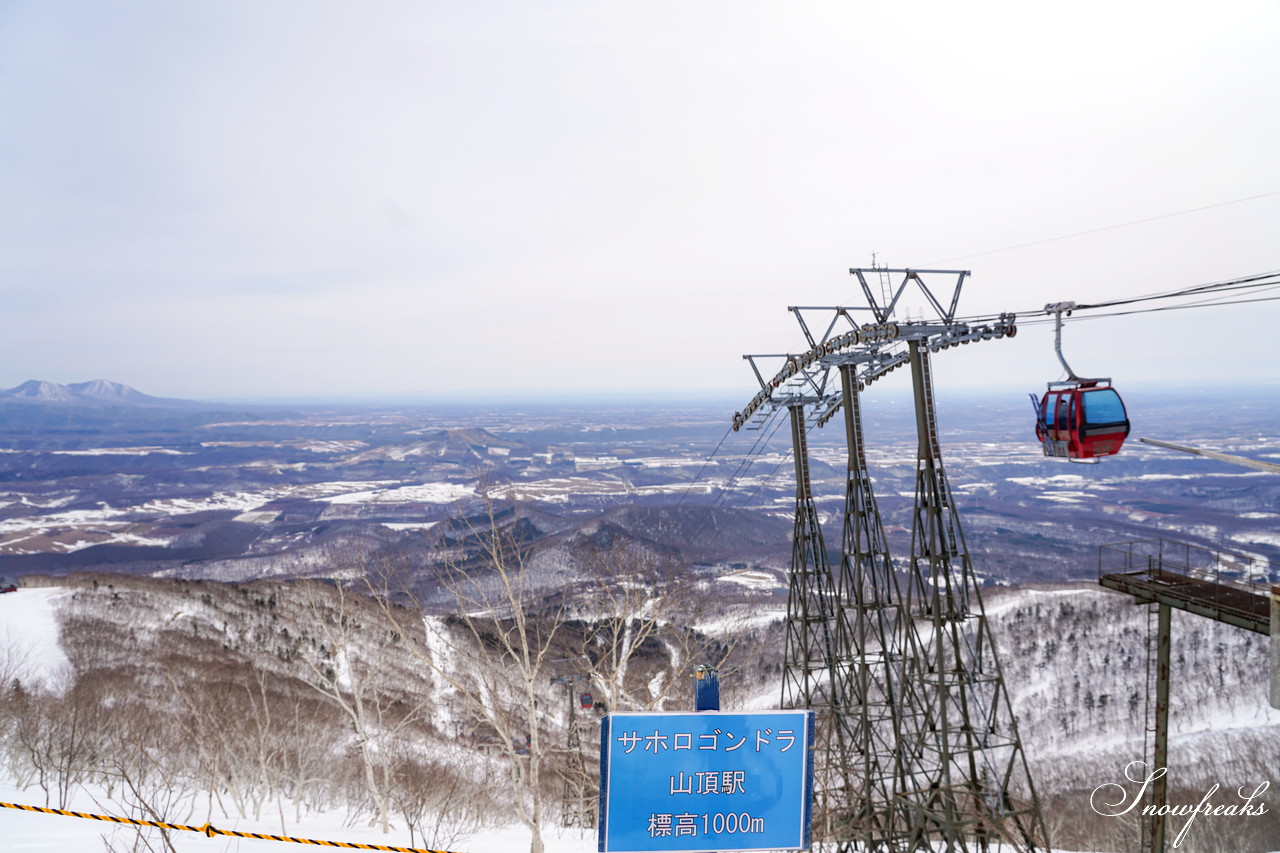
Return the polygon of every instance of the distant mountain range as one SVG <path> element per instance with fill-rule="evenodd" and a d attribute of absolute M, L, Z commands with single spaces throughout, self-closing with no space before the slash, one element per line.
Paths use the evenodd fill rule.
<path fill-rule="evenodd" d="M 192 406 L 192 401 L 151 396 L 122 383 L 100 379 L 85 382 L 62 384 L 38 380 L 29 380 L 15 387 L 0 391 L 0 403 L 66 404 L 84 406 Z"/>

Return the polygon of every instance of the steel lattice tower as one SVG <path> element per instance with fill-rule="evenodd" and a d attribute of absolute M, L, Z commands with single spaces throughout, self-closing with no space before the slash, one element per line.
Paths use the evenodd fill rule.
<path fill-rule="evenodd" d="M 918 452 L 908 605 L 912 614 L 921 620 L 917 699 L 924 725 L 915 728 L 915 741 L 901 744 L 913 757 L 911 770 L 915 787 L 903 792 L 910 809 L 913 837 L 927 850 L 931 841 L 942 841 L 948 851 L 987 850 L 998 841 L 1020 850 L 1044 849 L 1046 834 L 993 640 L 988 629 L 980 592 L 942 462 L 933 397 L 929 354 L 918 339 L 909 342 L 918 435 Z"/>
<path fill-rule="evenodd" d="M 582 724 L 577 717 L 576 710 L 575 683 L 583 678 L 578 675 L 554 677 L 552 683 L 562 683 L 566 685 L 568 704 L 565 753 L 565 765 L 560 771 L 563 781 L 563 806 L 561 825 L 565 827 L 575 826 L 588 828 L 595 827 L 595 808 L 598 796 L 597 786 L 593 784 L 593 777 L 587 771 L 582 746 L 581 732 Z"/>
<path fill-rule="evenodd" d="M 810 482 L 808 451 L 803 406 L 792 406 L 789 410 L 792 432 L 796 486 L 793 541 L 785 638 L 782 701 L 783 707 L 812 707 L 814 702 L 829 704 L 826 663 L 833 655 L 833 610 L 834 594 L 828 557 Z"/>
<path fill-rule="evenodd" d="M 847 662 L 832 664 L 842 658 L 838 644 L 846 630 L 841 627 L 842 615 L 811 487 L 804 406 L 789 407 L 796 479 L 795 518 L 785 633 L 782 696 L 782 708 L 810 708 L 816 711 L 814 836 L 824 840 L 844 838 L 862 800 L 862 787 L 856 773 L 857 745 L 844 685 Z"/>
<path fill-rule="evenodd" d="M 761 428 L 771 413 L 787 407 L 791 423 L 797 488 L 783 676 L 783 707 L 807 706 L 819 712 L 815 838 L 825 851 L 984 851 L 1001 842 L 1023 851 L 1047 849 L 1045 830 L 959 520 L 941 461 L 928 352 L 1016 334 L 1013 315 L 1002 314 L 985 325 L 970 325 L 954 319 L 965 271 L 927 271 L 958 276 L 949 304 L 935 298 L 918 271 L 880 269 L 883 303 L 878 302 L 861 270 L 854 269 L 870 308 L 792 308 L 810 346 L 802 355 L 786 355 L 784 367 L 768 381 L 748 355 L 762 390 L 734 419 L 734 428 Z M 862 387 L 907 364 L 912 370 L 919 447 L 910 568 L 903 591 L 893 566 L 867 468 L 858 395 Z M 821 427 L 843 406 L 849 454 L 840 566 L 831 572 L 810 482 L 806 428 L 806 406 Z M 889 321 L 906 287 L 914 281 L 941 318 L 939 322 L 898 324 Z M 834 311 L 824 334 L 813 336 L 801 311 Z M 857 326 L 849 311 L 872 310 L 877 324 Z M 827 389 L 833 367 L 840 371 L 840 392 Z M 889 273 L 905 274 L 896 290 L 888 286 Z M 842 320 L 853 328 L 835 335 Z"/>
<path fill-rule="evenodd" d="M 837 582 L 838 598 L 845 618 L 840 620 L 837 648 L 851 651 L 844 704 L 848 721 L 855 726 L 858 772 L 863 781 L 863 796 L 856 819 L 838 850 L 908 850 L 911 833 L 908 814 L 898 793 L 906 785 L 908 765 L 898 746 L 915 738 L 903 737 L 919 723 L 907 710 L 916 706 L 908 697 L 911 687 L 907 668 L 915 656 L 914 627 L 906 611 L 889 551 L 866 460 L 858 382 L 853 364 L 842 364 L 839 369 L 848 455 L 840 569 Z"/>

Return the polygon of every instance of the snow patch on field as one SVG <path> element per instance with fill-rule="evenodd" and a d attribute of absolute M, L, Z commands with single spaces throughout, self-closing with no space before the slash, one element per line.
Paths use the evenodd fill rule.
<path fill-rule="evenodd" d="M 1028 487 L 1055 487 L 1066 488 L 1073 487 L 1078 489 L 1089 485 L 1083 476 L 1072 474 L 1056 474 L 1058 475 L 1007 478 L 1008 482 Z"/>
<path fill-rule="evenodd" d="M 381 522 L 382 526 L 389 529 L 397 531 L 422 530 L 423 531 L 428 530 L 437 525 L 439 522 L 432 521 L 430 522 L 413 522 L 409 523 Z"/>
<path fill-rule="evenodd" d="M 21 588 L 16 592 L 0 594 L 0 672 L 9 677 L 52 685 L 69 663 L 60 645 L 56 611 L 57 601 L 69 594 L 64 588 Z"/>
<path fill-rule="evenodd" d="M 737 583 L 752 589 L 768 590 L 785 588 L 784 584 L 780 583 L 776 574 L 768 571 L 755 569 L 746 569 L 730 572 L 720 576 L 719 580 Z"/>
<path fill-rule="evenodd" d="M 245 523 L 262 524 L 269 524 L 274 521 L 278 517 L 279 513 L 273 510 L 251 510 L 241 513 L 233 518 L 234 521 Z"/>
<path fill-rule="evenodd" d="M 599 480 L 582 477 L 567 477 L 515 483 L 505 487 L 501 497 L 517 500 L 532 500 L 554 503 L 566 503 L 572 498 L 597 495 L 601 496 L 634 495 L 680 494 L 690 490 L 690 485 L 683 483 L 664 484 L 637 487 L 622 479 Z M 714 481 L 705 481 L 696 488 L 697 493 L 709 493 L 720 484 Z M 739 481 L 740 488 L 743 481 Z"/>
<path fill-rule="evenodd" d="M 0 550 L 12 554 L 56 552 L 67 553 L 103 543 L 164 546 L 168 540 L 145 536 L 150 526 L 119 518 L 125 513 L 104 505 L 100 510 L 77 510 L 46 515 L 7 519 L 0 522 Z"/>
<path fill-rule="evenodd" d="M 1042 493 L 1035 496 L 1038 500 L 1043 500 L 1066 503 L 1080 503 L 1087 500 L 1091 500 L 1094 498 L 1089 493 L 1082 491 L 1052 491 Z"/>
<path fill-rule="evenodd" d="M 1275 546 L 1280 546 L 1280 533 L 1276 533 L 1264 531 L 1246 531 L 1230 535 L 1230 540 L 1248 544 L 1259 544 Z"/>
<path fill-rule="evenodd" d="M 118 455 L 139 456 L 155 454 L 172 455 L 190 455 L 190 452 L 152 446 L 150 447 L 117 447 L 97 448 L 82 450 L 60 450 L 50 451 L 55 455 L 82 456 L 97 456 Z"/>
<path fill-rule="evenodd" d="M 401 486 L 393 488 L 356 491 L 319 498 L 321 500 L 334 504 L 379 503 L 426 503 L 449 504 L 474 497 L 476 493 L 473 487 L 468 485 L 443 482 Z"/>

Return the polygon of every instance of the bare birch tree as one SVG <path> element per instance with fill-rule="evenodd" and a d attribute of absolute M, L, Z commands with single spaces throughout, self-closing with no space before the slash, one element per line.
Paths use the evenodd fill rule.
<path fill-rule="evenodd" d="M 545 774 L 549 751 L 548 736 L 539 724 L 547 694 L 552 662 L 557 656 L 556 633 L 563 620 L 563 606 L 540 596 L 532 583 L 527 546 L 518 536 L 519 527 L 489 499 L 481 515 L 454 525 L 455 538 L 440 545 L 440 584 L 452 601 L 456 613 L 446 618 L 427 616 L 422 608 L 399 608 L 385 603 L 384 611 L 405 638 L 417 638 L 411 648 L 431 674 L 442 681 L 454 702 L 463 705 L 485 735 L 493 737 L 506 769 L 515 815 L 531 832 L 530 853 L 544 853 L 542 832 L 547 816 Z M 388 577 L 369 578 L 380 591 L 387 591 Z"/>
<path fill-rule="evenodd" d="M 576 659 L 608 711 L 663 711 L 671 702 L 688 704 L 691 688 L 689 681 L 698 665 L 722 666 L 743 634 L 741 617 L 717 602 L 704 581 L 692 577 L 676 563 L 648 550 L 619 545 L 590 552 L 585 562 L 590 579 L 578 593 L 572 606 L 582 623 L 576 646 L 568 654 Z"/>
<path fill-rule="evenodd" d="M 353 591 L 340 582 L 330 587 L 310 583 L 304 593 L 320 643 L 315 652 L 302 655 L 309 673 L 308 683 L 343 713 L 349 723 L 367 791 L 373 806 L 377 822 L 384 833 L 390 831 L 391 796 L 396 774 L 394 740 L 421 719 L 425 695 L 413 692 L 405 685 L 392 685 L 379 661 L 372 658 L 379 643 L 386 641 L 377 609 L 366 597 Z"/>

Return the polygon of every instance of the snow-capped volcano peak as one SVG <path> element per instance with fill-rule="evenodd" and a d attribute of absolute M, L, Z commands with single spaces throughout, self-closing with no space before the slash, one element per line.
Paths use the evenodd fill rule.
<path fill-rule="evenodd" d="M 154 401 L 156 398 L 138 391 L 130 386 L 109 380 L 98 379 L 86 382 L 70 383 L 66 387 L 78 397 L 91 399 L 103 402 L 120 403 L 137 403 Z"/>
<path fill-rule="evenodd" d="M 172 404 L 180 401 L 169 401 L 148 395 L 122 383 L 101 379 L 84 382 L 64 384 L 38 380 L 29 380 L 13 388 L 0 391 L 0 402 L 13 402 L 94 405 L 143 405 Z"/>
<path fill-rule="evenodd" d="M 37 380 L 29 380 L 13 388 L 0 391 L 0 398 L 18 400 L 38 402 L 70 402 L 76 399 L 76 394 L 69 387 L 56 383 Z"/>

